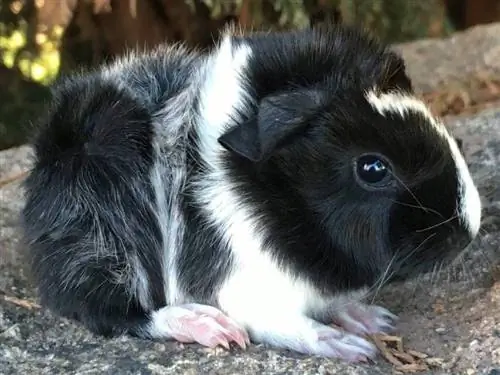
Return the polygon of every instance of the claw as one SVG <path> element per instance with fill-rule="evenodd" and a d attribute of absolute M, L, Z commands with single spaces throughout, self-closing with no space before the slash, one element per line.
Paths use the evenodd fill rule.
<path fill-rule="evenodd" d="M 386 309 L 382 307 L 374 305 L 368 305 L 358 302 L 351 302 L 350 304 L 340 307 L 333 307 L 333 322 L 350 332 L 363 335 L 365 334 L 388 333 L 394 331 L 395 325 L 399 319 L 398 317 Z"/>
<path fill-rule="evenodd" d="M 215 308 L 210 306 L 198 304 L 187 304 L 185 305 L 165 307 L 153 313 L 153 335 L 163 337 L 170 337 L 184 343 L 195 342 L 208 347 L 215 347 L 219 345 L 229 350 L 230 348 L 230 342 L 234 342 L 244 350 L 250 341 L 247 332 L 231 319 Z"/>

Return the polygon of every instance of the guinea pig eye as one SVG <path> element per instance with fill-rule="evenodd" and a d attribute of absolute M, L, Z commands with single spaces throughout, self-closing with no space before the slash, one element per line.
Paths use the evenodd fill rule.
<path fill-rule="evenodd" d="M 371 187 L 382 187 L 387 185 L 392 180 L 389 163 L 385 159 L 378 155 L 374 154 L 365 154 L 358 158 L 355 163 L 355 173 L 360 182 Z"/>

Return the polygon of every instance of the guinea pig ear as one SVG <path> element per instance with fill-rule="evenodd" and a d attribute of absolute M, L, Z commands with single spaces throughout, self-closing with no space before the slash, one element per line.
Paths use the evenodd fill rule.
<path fill-rule="evenodd" d="M 412 92 L 413 88 L 411 80 L 407 74 L 404 60 L 399 55 L 394 52 L 390 52 L 388 61 L 387 62 L 383 78 L 382 76 L 383 81 L 381 85 L 381 90 L 384 92 L 396 89 Z"/>
<path fill-rule="evenodd" d="M 223 147 L 253 162 L 258 162 L 267 159 L 278 148 L 282 146 L 291 138 L 309 125 L 308 120 L 309 116 L 317 112 L 322 104 L 322 96 L 320 92 L 312 90 L 298 92 L 274 94 L 264 98 L 258 105 L 256 116 L 235 126 L 219 137 L 218 141 Z"/>

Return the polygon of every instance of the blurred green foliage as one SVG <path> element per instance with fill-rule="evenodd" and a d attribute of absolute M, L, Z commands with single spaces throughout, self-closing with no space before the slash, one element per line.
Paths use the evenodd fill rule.
<path fill-rule="evenodd" d="M 0 63 L 6 67 L 19 70 L 22 75 L 31 80 L 45 84 L 50 83 L 57 75 L 59 67 L 59 42 L 62 35 L 62 28 L 56 28 L 49 33 L 39 31 L 36 22 L 36 0 L 1 0 L 0 5 Z"/>
<path fill-rule="evenodd" d="M 43 103 L 47 96 L 47 91 L 44 87 L 52 82 L 57 76 L 61 65 L 61 56 L 67 56 L 67 50 L 61 51 L 63 28 L 56 25 L 49 30 L 38 22 L 37 11 L 51 1 L 59 4 L 50 3 L 51 7 L 57 6 L 75 9 L 74 4 L 84 2 L 90 6 L 99 7 L 112 5 L 118 1 L 133 3 L 137 1 L 150 1 L 158 4 L 179 4 L 183 1 L 189 5 L 192 13 L 196 13 L 201 2 L 209 8 L 211 19 L 224 19 L 228 17 L 254 29 L 286 29 L 306 26 L 322 11 L 326 22 L 333 20 L 332 15 L 339 14 L 343 23 L 358 25 L 367 29 L 383 40 L 389 42 L 400 42 L 430 36 L 440 36 L 448 34 L 452 29 L 445 18 L 443 0 L 183 0 L 168 2 L 158 0 L 66 0 L 0 0 L 0 86 L 5 87 L 0 94 L 0 149 L 24 141 L 25 125 Z"/>
<path fill-rule="evenodd" d="M 431 36 L 433 25 L 438 25 L 440 35 L 447 35 L 451 30 L 451 26 L 442 13 L 442 0 L 322 0 L 247 0 L 251 5 L 251 21 L 255 28 L 271 29 L 276 28 L 283 29 L 308 26 L 310 19 L 310 11 L 321 6 L 327 11 L 336 9 L 341 12 L 342 21 L 347 24 L 355 24 L 366 28 L 383 40 L 390 42 L 399 42 Z M 56 28 L 49 33 L 39 32 L 32 23 L 35 0 L 0 0 L 0 61 L 9 68 L 17 68 L 28 78 L 44 84 L 50 83 L 57 75 L 60 64 L 59 43 L 63 32 L 62 28 Z M 239 15 L 246 0 L 201 0 L 211 9 L 211 16 L 215 18 L 230 14 Z M 184 0 L 187 4 L 191 4 L 196 0 Z M 273 15 L 269 14 L 269 5 L 272 6 Z"/>

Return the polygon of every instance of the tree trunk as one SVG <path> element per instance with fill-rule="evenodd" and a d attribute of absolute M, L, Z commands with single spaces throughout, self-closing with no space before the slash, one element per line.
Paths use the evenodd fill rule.
<path fill-rule="evenodd" d="M 94 2 L 80 0 L 77 5 L 73 17 L 66 30 L 63 40 L 63 54 L 61 70 L 67 71 L 79 66 L 90 66 L 114 56 L 123 54 L 127 49 L 139 47 L 149 49 L 160 43 L 182 41 L 188 44 L 204 48 L 209 47 L 218 36 L 218 30 L 229 19 L 215 20 L 210 19 L 210 12 L 206 5 L 199 0 L 195 0 L 194 10 L 183 0 L 107 0 L 109 6 L 97 9 Z"/>

